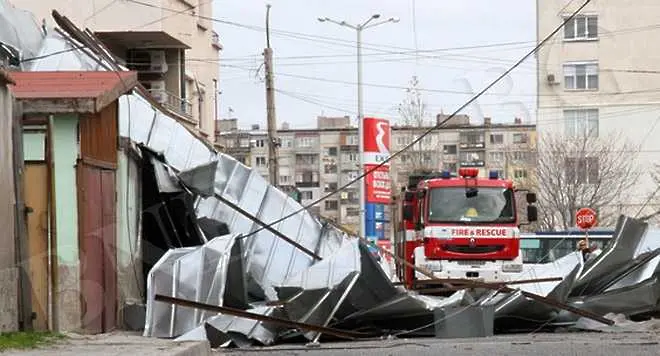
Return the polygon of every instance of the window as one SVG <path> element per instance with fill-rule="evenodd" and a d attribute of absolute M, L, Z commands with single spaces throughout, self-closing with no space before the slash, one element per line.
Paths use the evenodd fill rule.
<path fill-rule="evenodd" d="M 565 161 L 566 179 L 569 184 L 593 184 L 598 182 L 599 178 L 599 163 L 597 158 L 593 157 L 583 157 L 581 158 L 567 158 Z"/>
<path fill-rule="evenodd" d="M 265 147 L 265 140 L 263 139 L 258 139 L 260 140 L 255 140 L 255 147 L 259 147 L 261 148 Z"/>
<path fill-rule="evenodd" d="M 517 162 L 523 162 L 527 161 L 529 157 L 529 153 L 524 151 L 514 151 L 513 154 L 513 160 Z"/>
<path fill-rule="evenodd" d="M 483 133 L 475 132 L 469 132 L 467 133 L 461 133 L 460 136 L 460 141 L 461 143 L 474 144 L 483 143 L 484 141 L 484 135 Z"/>
<path fill-rule="evenodd" d="M 518 144 L 527 143 L 527 141 L 528 137 L 526 133 L 516 133 L 514 134 L 513 135 L 513 142 L 514 144 Z"/>
<path fill-rule="evenodd" d="M 257 156 L 256 159 L 256 166 L 266 166 L 267 164 L 267 162 L 266 157 L 261 156 Z"/>
<path fill-rule="evenodd" d="M 443 165 L 444 170 L 446 170 L 452 172 L 457 172 L 457 164 L 455 163 L 446 163 L 446 161 Z"/>
<path fill-rule="evenodd" d="M 596 39 L 598 36 L 598 17 L 594 15 L 584 16 L 579 16 L 579 15 L 566 22 L 564 29 L 564 39 L 569 40 L 577 40 Z"/>
<path fill-rule="evenodd" d="M 297 138 L 297 146 L 306 148 L 309 147 L 313 147 L 315 141 L 313 137 L 301 137 Z"/>
<path fill-rule="evenodd" d="M 325 203 L 325 210 L 337 210 L 338 208 L 338 202 L 335 200 L 326 200 Z"/>
<path fill-rule="evenodd" d="M 490 143 L 493 144 L 503 144 L 504 140 L 503 139 L 503 134 L 491 134 L 490 137 Z"/>
<path fill-rule="evenodd" d="M 314 165 L 318 164 L 318 159 L 317 155 L 313 154 L 299 154 L 297 155 L 296 156 L 296 164 L 299 165 Z"/>
<path fill-rule="evenodd" d="M 444 154 L 452 154 L 452 155 L 457 153 L 457 146 L 455 145 L 445 145 L 444 144 L 443 149 Z"/>
<path fill-rule="evenodd" d="M 327 151 L 327 155 L 330 156 L 337 156 L 337 147 L 329 147 Z"/>
<path fill-rule="evenodd" d="M 359 208 L 353 207 L 347 207 L 346 212 L 346 216 L 359 216 L 360 214 Z"/>
<path fill-rule="evenodd" d="M 287 175 L 281 175 L 279 178 L 279 183 L 284 184 L 289 184 L 291 181 L 291 177 Z"/>
<path fill-rule="evenodd" d="M 357 162 L 358 160 L 358 153 L 350 153 L 346 156 L 348 156 L 348 160 L 351 161 Z"/>
<path fill-rule="evenodd" d="M 317 183 L 319 180 L 318 173 L 313 171 L 308 171 L 304 172 L 300 172 L 296 173 L 296 183 Z"/>
<path fill-rule="evenodd" d="M 427 152 L 423 152 L 422 155 L 421 160 L 422 158 L 422 162 L 426 163 L 430 163 L 432 161 L 432 157 L 431 153 Z"/>
<path fill-rule="evenodd" d="M 346 141 L 347 145 L 359 145 L 359 143 L 358 136 L 356 135 L 346 136 Z"/>
<path fill-rule="evenodd" d="M 324 170 L 326 174 L 338 173 L 337 172 L 337 165 L 335 164 L 325 164 L 324 166 Z"/>
<path fill-rule="evenodd" d="M 490 152 L 489 155 L 489 160 L 499 162 L 504 160 L 504 153 L 502 152 Z"/>
<path fill-rule="evenodd" d="M 301 199 L 304 200 L 309 200 L 313 199 L 313 192 L 311 191 L 301 191 Z"/>
<path fill-rule="evenodd" d="M 412 142 L 412 141 L 410 137 L 398 136 L 396 142 L 397 140 L 397 145 L 401 146 L 405 146 Z"/>
<path fill-rule="evenodd" d="M 335 184 L 334 182 L 332 183 L 327 183 L 326 182 L 324 191 L 327 192 L 332 192 L 336 191 L 338 186 L 336 182 Z"/>
<path fill-rule="evenodd" d="M 566 90 L 597 90 L 599 85 L 598 70 L 598 63 L 575 63 L 573 64 L 564 64 L 564 85 Z"/>
<path fill-rule="evenodd" d="M 487 187 L 479 188 L 477 196 L 467 197 L 465 188 L 457 187 L 445 187 L 443 188 L 431 188 L 429 194 L 428 221 L 441 223 L 472 222 L 490 223 L 494 222 L 503 223 L 515 221 L 514 199 L 512 190 L 504 188 L 493 188 Z"/>
<path fill-rule="evenodd" d="M 596 137 L 598 136 L 599 122 L 599 113 L 598 109 L 576 109 L 574 110 L 564 110 L 565 130 L 566 136 L 571 137 L 591 136 Z"/>
<path fill-rule="evenodd" d="M 519 179 L 523 178 L 527 178 L 527 171 L 523 169 L 518 169 L 514 170 L 514 178 Z"/>
<path fill-rule="evenodd" d="M 293 147 L 293 143 L 292 139 L 288 138 L 284 138 L 286 139 L 281 139 L 281 147 L 286 148 L 291 148 Z"/>

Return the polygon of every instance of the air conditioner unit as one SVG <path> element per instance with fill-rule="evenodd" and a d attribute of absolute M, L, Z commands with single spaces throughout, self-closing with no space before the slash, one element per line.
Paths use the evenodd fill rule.
<path fill-rule="evenodd" d="M 554 74 L 551 73 L 547 75 L 547 81 L 549 85 L 555 85 L 559 84 L 556 80 L 556 78 Z"/>
<path fill-rule="evenodd" d="M 165 51 L 163 50 L 154 50 L 148 52 L 150 57 L 150 64 L 149 71 L 151 72 L 166 73 L 168 70 L 168 64 L 167 66 Z"/>
<path fill-rule="evenodd" d="M 149 92 L 154 99 L 160 103 L 164 103 L 167 102 L 167 95 L 165 81 L 150 81 L 145 83 L 149 85 Z"/>

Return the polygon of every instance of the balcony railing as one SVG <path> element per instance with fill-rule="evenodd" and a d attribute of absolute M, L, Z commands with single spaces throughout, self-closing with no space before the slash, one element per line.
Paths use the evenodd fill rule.
<path fill-rule="evenodd" d="M 484 167 L 485 165 L 485 161 L 483 160 L 474 160 L 470 161 L 461 161 L 460 164 L 461 167 Z"/>
<path fill-rule="evenodd" d="M 149 90 L 149 92 L 153 98 L 167 108 L 190 118 L 192 118 L 193 114 L 193 106 L 191 102 L 173 93 L 169 92 L 165 90 Z"/>
<path fill-rule="evenodd" d="M 485 142 L 461 142 L 459 145 L 461 149 L 484 149 L 485 147 Z"/>
<path fill-rule="evenodd" d="M 316 188 L 320 187 L 320 182 L 316 181 L 303 181 L 301 182 L 296 182 L 295 185 L 296 187 L 301 188 Z"/>

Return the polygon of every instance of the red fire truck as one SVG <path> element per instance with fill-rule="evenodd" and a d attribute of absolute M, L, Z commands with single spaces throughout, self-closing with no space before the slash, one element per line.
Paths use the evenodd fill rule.
<path fill-rule="evenodd" d="M 520 224 L 515 196 L 517 192 L 511 180 L 501 179 L 496 171 L 490 173 L 488 177 L 480 177 L 478 168 L 460 168 L 457 177 L 448 172 L 412 174 L 397 203 L 397 232 L 395 236 L 394 250 L 397 256 L 432 273 L 437 278 L 464 278 L 490 282 L 511 280 L 522 272 L 522 257 L 520 249 Z M 428 279 L 428 277 L 402 264 L 396 264 L 398 278 L 410 289 Z M 527 223 L 537 220 L 536 197 L 534 193 L 527 192 Z"/>

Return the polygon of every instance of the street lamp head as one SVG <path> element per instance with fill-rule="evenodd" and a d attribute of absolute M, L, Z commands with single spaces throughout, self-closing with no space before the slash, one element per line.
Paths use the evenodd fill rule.
<path fill-rule="evenodd" d="M 393 23 L 397 23 L 401 20 L 397 17 L 392 17 L 387 21 L 389 21 Z"/>
<path fill-rule="evenodd" d="M 380 18 L 381 15 L 379 14 L 374 14 L 373 16 L 372 14 L 372 19 L 376 19 Z"/>
<path fill-rule="evenodd" d="M 320 22 L 324 22 L 328 19 L 326 18 L 320 18 L 320 16 L 317 20 Z"/>

